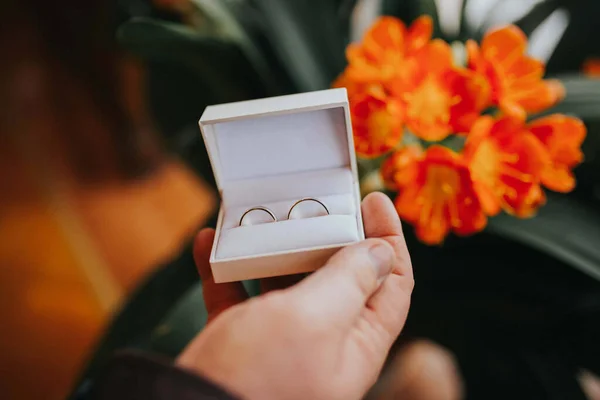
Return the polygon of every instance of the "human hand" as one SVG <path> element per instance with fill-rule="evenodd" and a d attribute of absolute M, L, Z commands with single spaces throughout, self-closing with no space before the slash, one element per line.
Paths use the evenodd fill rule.
<path fill-rule="evenodd" d="M 202 230 L 196 238 L 194 253 L 203 281 L 207 309 L 214 320 L 190 343 L 176 361 L 179 366 L 203 375 L 244 399 L 345 399 L 360 399 L 376 380 L 391 346 L 404 326 L 414 283 L 410 259 L 397 214 L 391 201 L 383 194 L 371 194 L 365 198 L 362 206 L 366 240 L 340 250 L 321 268 L 294 286 L 245 301 L 247 296 L 241 283 L 215 284 L 210 275 L 208 260 L 214 231 Z"/>
<path fill-rule="evenodd" d="M 376 385 L 370 391 L 365 400 L 457 400 L 465 398 L 464 393 L 463 381 L 457 361 L 451 351 L 438 344 L 425 339 L 414 339 L 404 343 L 396 350 L 397 344 L 394 345 L 396 352 L 389 357 L 384 370 L 381 374 Z"/>

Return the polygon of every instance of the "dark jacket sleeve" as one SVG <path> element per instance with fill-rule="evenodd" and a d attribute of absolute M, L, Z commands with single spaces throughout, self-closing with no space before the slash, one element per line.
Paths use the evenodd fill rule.
<path fill-rule="evenodd" d="M 93 386 L 90 397 L 95 400 L 221 400 L 235 400 L 237 399 L 206 379 L 176 367 L 169 361 L 156 357 L 134 352 L 123 352 L 112 358 L 106 367 L 97 378 Z"/>

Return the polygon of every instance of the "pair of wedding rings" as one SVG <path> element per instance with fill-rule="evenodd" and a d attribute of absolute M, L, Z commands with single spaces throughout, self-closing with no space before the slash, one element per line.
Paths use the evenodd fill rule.
<path fill-rule="evenodd" d="M 272 220 L 271 222 L 277 222 L 278 220 L 276 216 L 269 208 L 262 206 L 257 206 L 249 209 L 244 212 L 239 221 L 239 226 L 248 225 L 252 225 L 248 223 L 244 224 L 245 218 L 255 212 L 263 212 L 269 215 Z M 287 215 L 287 219 L 295 219 L 292 213 L 297 207 L 300 204 L 306 202 L 314 202 L 321 206 L 325 211 L 328 216 L 330 214 L 328 209 L 326 205 L 322 202 L 314 198 L 304 198 L 297 201 L 291 206 L 289 211 Z"/>

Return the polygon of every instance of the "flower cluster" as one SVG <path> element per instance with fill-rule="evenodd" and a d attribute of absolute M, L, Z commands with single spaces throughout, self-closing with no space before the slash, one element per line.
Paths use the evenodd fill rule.
<path fill-rule="evenodd" d="M 531 217 L 546 200 L 542 186 L 555 191 L 568 192 L 576 185 L 571 169 L 582 161 L 581 144 L 587 132 L 583 123 L 575 118 L 557 114 L 528 121 L 528 115 L 542 111 L 556 104 L 565 94 L 560 82 L 543 79 L 545 65 L 526 55 L 527 38 L 516 26 L 510 26 L 487 32 L 480 45 L 471 40 L 466 43 L 467 62 L 463 67 L 454 61 L 452 49 L 446 42 L 432 38 L 432 20 L 425 15 L 408 27 L 394 17 L 381 17 L 368 31 L 361 43 L 350 44 L 347 50 L 348 66 L 334 83 L 334 87 L 346 87 L 351 104 L 355 149 L 360 158 L 382 158 L 380 172 L 387 187 L 398 192 L 395 204 L 401 218 L 413 224 L 417 235 L 424 243 L 439 244 L 451 231 L 462 236 L 478 232 L 486 226 L 487 218 L 503 210 L 518 217 Z M 449 144 L 459 142 L 461 149 Z"/>

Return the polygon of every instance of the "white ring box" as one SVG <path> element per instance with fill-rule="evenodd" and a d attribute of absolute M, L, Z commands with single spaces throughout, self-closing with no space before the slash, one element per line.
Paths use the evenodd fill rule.
<path fill-rule="evenodd" d="M 211 106 L 206 108 L 199 122 L 220 194 L 222 199 L 210 261 L 215 282 L 227 282 L 309 272 L 323 265 L 339 248 L 365 239 L 360 206 L 361 201 L 347 94 L 345 89 L 341 88 Z M 307 197 L 315 198 L 327 205 L 331 215 L 286 220 L 289 209 L 297 200 Z M 268 207 L 278 217 L 278 222 L 239 226 L 239 220 L 245 210 L 258 206 Z"/>

